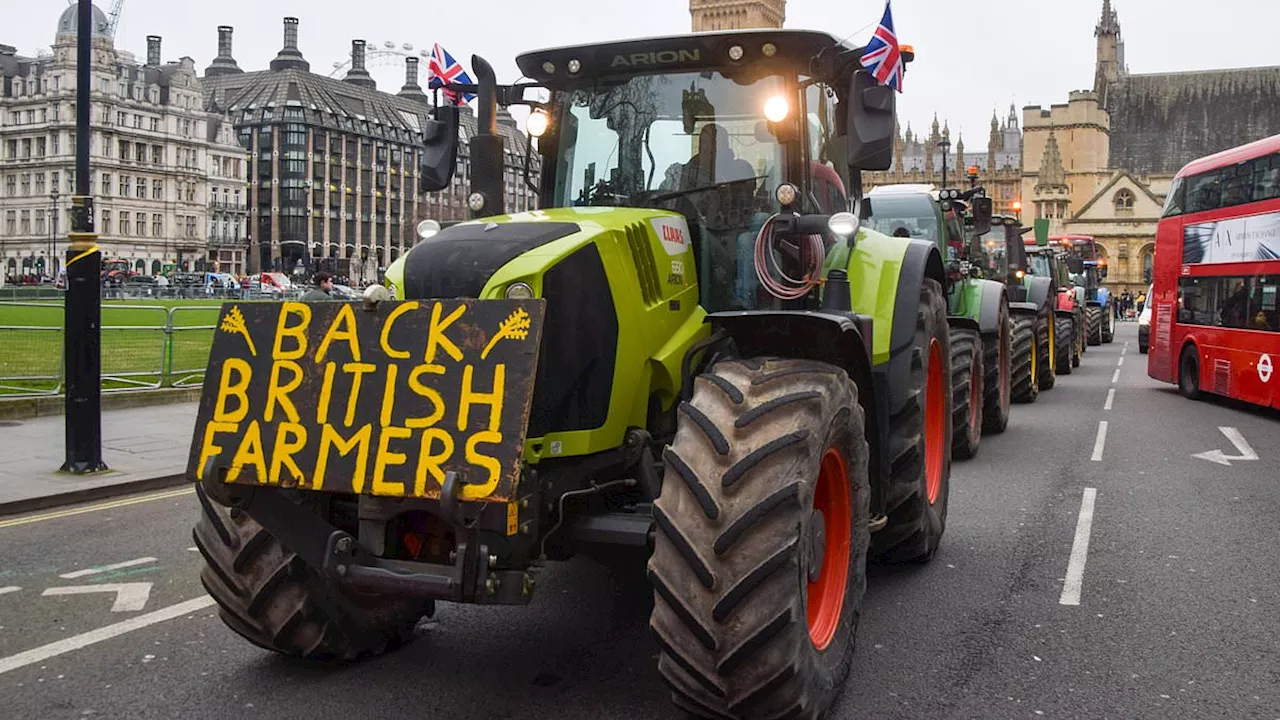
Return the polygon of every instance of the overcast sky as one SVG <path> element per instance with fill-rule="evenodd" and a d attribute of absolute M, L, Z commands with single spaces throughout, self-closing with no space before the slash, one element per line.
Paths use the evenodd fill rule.
<path fill-rule="evenodd" d="M 514 55 L 520 51 L 564 44 L 689 32 L 688 0 L 599 0 L 572 3 L 530 0 L 391 1 L 281 0 L 220 0 L 195 4 L 170 0 L 125 0 L 116 45 L 145 58 L 145 36 L 162 35 L 165 61 L 190 55 L 202 71 L 216 53 L 216 26 L 233 25 L 236 61 L 246 70 L 263 68 L 281 47 L 281 18 L 291 15 L 300 18 L 300 48 L 315 72 L 330 73 L 334 62 L 346 61 L 354 37 L 380 48 L 387 41 L 423 48 L 437 41 L 468 66 L 473 52 L 488 58 L 503 82 L 517 79 Z M 967 0 L 894 0 L 893 8 L 899 41 L 914 45 L 919 58 L 908 67 L 899 107 L 900 122 L 926 132 L 934 114 L 949 121 L 953 140 L 963 129 L 968 150 L 984 149 L 993 108 L 1004 118 L 1010 105 L 1065 103 L 1067 91 L 1092 87 L 1095 51 L 1094 29 L 1103 0 Z M 1255 0 L 1116 0 L 1130 72 L 1139 73 L 1280 64 L 1275 28 L 1280 27 L 1280 2 Z M 884 9 L 881 0 L 788 0 L 786 27 L 824 30 L 865 43 Z M 56 21 L 68 0 L 12 0 L 0 26 L 0 40 L 29 55 L 52 42 Z M 370 67 L 382 90 L 396 91 L 403 82 L 403 65 L 374 57 Z M 555 18 L 556 9 L 574 8 Z M 98 0 L 105 12 L 111 0 Z"/>

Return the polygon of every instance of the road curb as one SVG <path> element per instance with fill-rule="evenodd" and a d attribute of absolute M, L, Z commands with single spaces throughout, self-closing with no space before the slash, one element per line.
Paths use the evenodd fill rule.
<path fill-rule="evenodd" d="M 110 410 L 199 401 L 202 390 L 201 385 L 187 388 L 169 388 L 150 390 L 122 392 L 105 392 L 100 395 L 101 410 Z M 0 397 L 0 420 L 12 420 L 33 419 L 39 417 L 63 415 L 65 410 L 65 396 L 59 395 L 32 396 L 13 398 Z"/>
<path fill-rule="evenodd" d="M 0 517 L 10 516 L 76 504 L 89 501 L 107 499 L 152 490 L 157 490 L 190 484 L 185 473 L 179 473 L 78 490 L 0 503 Z"/>

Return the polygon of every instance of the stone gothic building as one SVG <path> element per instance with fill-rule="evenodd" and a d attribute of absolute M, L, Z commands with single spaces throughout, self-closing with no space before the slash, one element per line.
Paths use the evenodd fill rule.
<path fill-rule="evenodd" d="M 934 118 L 928 135 L 916 135 L 909 123 L 904 133 L 900 131 L 896 142 L 893 166 L 888 171 L 864 173 L 864 189 L 882 185 L 909 183 L 922 183 L 943 187 L 943 165 L 946 169 L 946 185 L 952 187 L 969 187 L 968 170 L 977 167 L 977 181 L 993 199 L 995 213 L 1016 214 L 1020 195 L 1022 156 L 1022 137 L 1015 107 L 1011 106 L 1008 115 L 1001 121 L 993 110 L 986 150 L 967 151 L 962 135 L 952 145 L 950 129 L 945 121 L 940 128 L 938 118 Z"/>
<path fill-rule="evenodd" d="M 782 28 L 784 24 L 786 0 L 690 0 L 690 11 L 693 32 L 757 28 Z"/>
<path fill-rule="evenodd" d="M 1108 283 L 1118 290 L 1145 288 L 1154 256 L 1154 234 L 1165 196 L 1178 169 L 1192 160 L 1280 132 L 1280 66 L 1145 74 L 1129 73 L 1118 15 L 1110 0 L 1104 0 L 1095 32 L 1096 62 L 1092 90 L 1070 92 L 1066 103 L 1023 108 L 1023 177 L 1021 185 L 1025 223 L 1036 217 L 1049 218 L 1051 235 L 1066 232 L 1098 237 L 1108 259 Z"/>

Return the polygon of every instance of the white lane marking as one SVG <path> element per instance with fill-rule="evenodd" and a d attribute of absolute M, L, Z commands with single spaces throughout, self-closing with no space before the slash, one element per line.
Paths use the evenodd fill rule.
<path fill-rule="evenodd" d="M 147 602 L 152 585 L 150 582 L 134 583 L 101 584 L 85 586 L 59 587 L 47 588 L 41 596 L 70 595 L 109 592 L 117 593 L 111 612 L 132 612 L 142 610 Z"/>
<path fill-rule="evenodd" d="M 18 586 L 7 586 L 5 587 L 0 587 L 0 595 L 2 595 L 20 591 L 22 588 Z"/>
<path fill-rule="evenodd" d="M 1120 371 L 1118 368 L 1114 371 L 1111 382 L 1113 385 L 1117 383 L 1120 375 Z"/>
<path fill-rule="evenodd" d="M 1125 357 L 1122 355 L 1118 360 L 1117 366 L 1123 366 Z"/>
<path fill-rule="evenodd" d="M 1096 494 L 1096 488 L 1084 488 L 1076 530 L 1063 589 L 1059 601 L 1060 605 L 1079 605 L 1090 537 Z"/>
<path fill-rule="evenodd" d="M 145 557 L 94 568 L 89 568 L 80 570 L 58 576 L 64 579 L 74 579 L 94 574 L 125 568 L 156 562 L 156 558 L 152 557 Z"/>
<path fill-rule="evenodd" d="M 0 674 L 2 674 L 70 652 L 155 624 L 195 612 L 214 604 L 214 600 L 208 594 L 200 597 L 189 600 L 85 633 L 71 637 L 0 659 Z"/>
<path fill-rule="evenodd" d="M 1112 408 L 1115 395 L 1115 388 L 1109 388 L 1107 396 L 1104 405 L 1104 410 L 1109 412 Z"/>
<path fill-rule="evenodd" d="M 1099 425 L 1091 459 L 1093 461 L 1102 461 L 1108 425 L 1108 421 L 1099 421 Z"/>
<path fill-rule="evenodd" d="M 1217 449 L 1200 453 L 1192 454 L 1192 457 L 1208 460 L 1221 465 L 1230 466 L 1232 460 L 1239 461 L 1252 461 L 1260 459 L 1256 453 L 1238 430 L 1233 427 L 1219 426 L 1219 429 L 1235 447 L 1240 455 L 1227 455 L 1222 451 Z"/>

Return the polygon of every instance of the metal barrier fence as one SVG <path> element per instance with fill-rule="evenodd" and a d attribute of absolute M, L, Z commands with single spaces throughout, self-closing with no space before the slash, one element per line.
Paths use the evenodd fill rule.
<path fill-rule="evenodd" d="M 116 392 L 149 388 L 198 386 L 202 381 L 221 305 L 163 307 L 158 305 L 103 303 L 100 356 L 103 392 Z M 63 337 L 64 319 L 62 302 L 0 302 L 0 397 L 59 394 L 64 391 L 65 377 Z"/>

